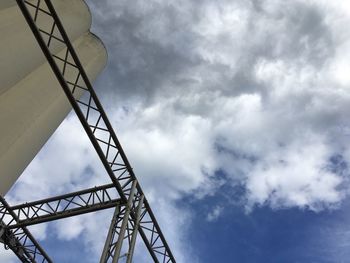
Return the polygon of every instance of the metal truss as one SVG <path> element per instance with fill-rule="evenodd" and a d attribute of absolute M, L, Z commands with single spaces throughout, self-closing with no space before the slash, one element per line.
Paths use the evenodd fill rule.
<path fill-rule="evenodd" d="M 131 263 L 137 235 L 139 233 L 154 262 L 176 262 L 146 198 L 137 180 L 130 164 L 99 100 L 56 12 L 50 0 L 16 0 L 18 5 L 62 88 L 71 104 L 96 151 L 113 184 L 108 186 L 108 190 L 113 186 L 120 198 L 115 199 L 101 199 L 103 202 L 91 203 L 81 196 L 92 194 L 91 189 L 67 195 L 16 206 L 9 210 L 7 205 L 7 213 L 13 218 L 6 224 L 5 231 L 26 230 L 25 226 L 44 222 L 65 217 L 102 209 L 109 207 L 116 207 L 100 262 L 119 262 L 125 259 L 127 263 Z M 54 54 L 51 48 L 56 45 L 63 46 L 63 55 Z M 36 250 L 40 251 L 42 255 L 46 255 L 32 237 Z M 48 21 L 42 17 L 50 18 L 51 25 L 44 24 L 40 21 Z M 107 188 L 101 188 L 98 196 L 106 192 Z M 17 245 L 18 251 L 25 251 L 25 247 Z M 78 195 L 81 202 L 76 202 Z M 40 262 L 28 257 L 33 262 Z M 19 257 L 23 262 L 27 261 Z M 46 262 L 52 262 L 45 258 Z M 98 193 L 94 192 L 93 197 Z M 67 206 L 65 209 L 64 202 Z"/>
<path fill-rule="evenodd" d="M 136 181 L 134 181 L 128 201 L 126 206 L 115 210 L 115 213 L 112 220 L 104 248 L 101 257 L 100 262 L 108 262 L 110 261 L 114 263 L 117 262 L 121 258 L 126 258 L 126 262 L 131 262 L 135 245 L 137 234 L 137 230 L 139 226 L 140 213 L 144 198 L 143 196 L 135 196 L 136 185 Z M 135 205 L 137 201 L 136 215 L 136 219 L 135 221 L 130 218 L 130 214 L 133 204 Z M 123 241 L 125 238 L 128 242 L 126 246 L 123 247 Z"/>
<path fill-rule="evenodd" d="M 109 184 L 80 191 L 37 201 L 14 206 L 10 208 L 16 216 L 17 221 L 13 220 L 7 224 L 7 228 L 10 229 L 42 223 L 50 221 L 74 216 L 97 211 L 104 209 L 115 207 L 118 207 L 126 204 L 119 198 L 112 197 L 115 195 L 115 189 L 113 184 Z"/>
<path fill-rule="evenodd" d="M 11 230 L 6 227 L 12 222 L 18 223 L 19 219 L 5 200 L 5 199 L 0 196 L 0 242 L 5 244 L 5 249 L 11 249 L 22 262 L 31 262 L 52 263 L 52 261 L 46 253 L 41 247 L 31 234 L 26 227 L 18 227 Z"/>
<path fill-rule="evenodd" d="M 8 246 L 11 250 L 15 252 L 19 259 L 24 262 L 52 262 L 41 247 L 34 239 L 26 227 L 27 226 L 88 213 L 110 208 L 115 207 L 119 210 L 126 205 L 120 198 L 113 197 L 116 195 L 114 185 L 110 184 L 88 189 L 63 195 L 14 206 L 9 206 L 5 199 L 0 196 L 0 241 Z"/>

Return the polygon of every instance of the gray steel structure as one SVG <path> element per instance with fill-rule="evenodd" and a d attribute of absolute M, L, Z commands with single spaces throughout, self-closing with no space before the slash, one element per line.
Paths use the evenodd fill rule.
<path fill-rule="evenodd" d="M 0 241 L 13 251 L 22 262 L 53 262 L 30 233 L 26 226 L 45 222 L 114 207 L 115 210 L 101 257 L 99 262 L 124 262 L 131 263 L 136 241 L 137 234 L 139 233 L 150 255 L 154 262 L 176 262 L 146 198 L 135 176 L 133 171 L 101 104 L 87 76 L 60 20 L 50 0 L 37 0 L 33 1 L 21 0 L 16 0 L 18 5 L 59 82 L 85 130 L 112 182 L 111 184 L 84 190 L 77 192 L 11 207 L 1 196 L 0 201 Z M 61 57 L 53 54 L 50 49 L 51 44 L 56 41 L 61 42 L 65 47 L 65 55 Z M 40 22 L 40 16 L 48 16 L 52 21 L 51 27 L 41 27 Z M 80 100 L 75 95 L 76 90 L 85 90 L 85 95 Z"/>

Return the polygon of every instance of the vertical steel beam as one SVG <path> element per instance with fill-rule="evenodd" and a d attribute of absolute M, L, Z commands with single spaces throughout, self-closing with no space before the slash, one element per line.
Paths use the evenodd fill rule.
<path fill-rule="evenodd" d="M 129 219 L 131 209 L 133 202 L 137 184 L 137 180 L 134 180 L 132 184 L 132 186 L 128 200 L 125 210 L 125 212 L 121 227 L 119 233 L 118 240 L 116 246 L 114 255 L 112 263 L 117 263 L 119 259 L 122 247 L 125 234 Z"/>
<path fill-rule="evenodd" d="M 100 260 L 100 263 L 104 263 L 108 262 L 117 263 L 121 255 L 121 251 L 123 247 L 123 242 L 125 238 L 127 229 L 128 233 L 127 237 L 129 237 L 129 230 L 128 225 L 132 219 L 130 215 L 131 212 L 136 199 L 135 195 L 137 188 L 137 181 L 135 180 L 132 184 L 130 191 L 130 195 L 129 195 L 127 203 L 119 209 L 116 209 L 114 213 L 104 247 Z"/>
<path fill-rule="evenodd" d="M 114 234 L 115 234 L 114 229 L 117 223 L 117 219 L 119 214 L 121 211 L 121 210 L 120 206 L 119 206 L 115 208 L 114 214 L 112 218 L 108 233 L 105 243 L 103 251 L 100 259 L 100 263 L 106 263 L 109 256 L 108 254 L 110 250 L 110 245 L 112 242 Z"/>
<path fill-rule="evenodd" d="M 132 263 L 132 260 L 135 247 L 138 230 L 140 223 L 140 218 L 143 204 L 144 198 L 144 196 L 142 195 L 139 202 L 136 213 L 136 218 L 134 224 L 131 241 L 129 245 L 129 250 L 126 263 Z"/>

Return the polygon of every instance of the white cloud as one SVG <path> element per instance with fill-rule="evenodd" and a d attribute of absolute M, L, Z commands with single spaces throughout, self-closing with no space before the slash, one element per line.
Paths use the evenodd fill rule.
<path fill-rule="evenodd" d="M 216 170 L 224 171 L 232 181 L 245 184 L 247 205 L 266 204 L 275 207 L 294 206 L 318 209 L 335 205 L 344 198 L 343 185 L 345 178 L 336 172 L 327 170 L 332 155 L 343 154 L 345 161 L 349 161 L 343 146 L 348 137 L 344 132 L 350 124 L 347 118 L 349 99 L 348 86 L 350 82 L 346 74 L 350 35 L 346 27 L 349 17 L 343 2 L 339 5 L 325 1 L 292 1 L 286 6 L 282 1 L 263 0 L 259 1 L 223 1 L 216 3 L 205 1 L 198 3 L 187 1 L 174 5 L 166 1 L 153 1 L 146 7 L 140 2 L 136 1 L 132 9 L 124 0 L 117 3 L 110 1 L 104 6 L 91 4 L 97 10 L 95 28 L 102 36 L 110 27 L 101 18 L 101 14 L 118 24 L 115 35 L 104 35 L 111 57 L 111 69 L 120 69 L 126 75 L 120 76 L 117 70 L 105 85 L 109 86 L 118 83 L 117 97 L 111 97 L 129 109 L 120 125 L 120 134 L 136 168 L 147 176 L 141 178 L 149 189 L 149 181 L 156 177 L 171 196 L 177 197 L 211 183 Z M 108 8 L 118 6 L 118 13 L 115 17 Z M 137 64 L 128 65 L 124 53 Z M 135 77 L 128 82 L 124 77 L 129 74 Z M 316 193 L 315 186 L 323 188 L 322 193 Z M 271 178 L 276 176 L 273 186 L 269 186 Z M 206 188 L 209 194 L 216 186 Z M 129 47 L 122 45 L 119 41 L 127 42 Z M 261 193 L 253 185 L 260 185 Z M 283 166 L 279 159 L 285 159 Z"/>
<path fill-rule="evenodd" d="M 3 245 L 1 245 L 0 248 L 0 262 L 13 263 L 19 262 L 17 258 L 11 250 L 5 250 Z"/>
<path fill-rule="evenodd" d="M 338 189 L 342 181 L 342 177 L 328 170 L 325 165 L 328 161 L 329 154 L 327 147 L 316 141 L 314 144 L 308 143 L 304 145 L 291 146 L 296 149 L 283 148 L 279 151 L 272 154 L 267 154 L 264 161 L 257 165 L 248 177 L 246 185 L 249 193 L 248 198 L 249 202 L 256 203 L 262 205 L 267 203 L 273 207 L 287 206 L 308 207 L 314 210 L 324 209 L 323 204 L 336 204 L 343 199 L 343 194 Z"/>
<path fill-rule="evenodd" d="M 223 207 L 218 205 L 216 206 L 215 206 L 211 212 L 209 212 L 206 219 L 207 219 L 207 221 L 211 222 L 216 221 L 219 217 L 223 210 Z"/>
<path fill-rule="evenodd" d="M 137 109 L 133 112 L 130 111 L 123 122 L 114 122 L 120 127 L 119 131 L 121 139 L 133 165 L 135 172 L 139 175 L 141 183 L 144 184 L 150 193 L 154 192 L 158 194 L 161 187 L 164 195 L 178 197 L 181 192 L 187 193 L 197 188 L 207 180 L 206 175 L 214 172 L 216 168 L 213 157 L 215 153 L 210 144 L 210 123 L 205 119 L 199 116 L 191 115 L 178 115 L 172 110 L 173 104 L 172 100 L 150 106 L 148 109 Z"/>

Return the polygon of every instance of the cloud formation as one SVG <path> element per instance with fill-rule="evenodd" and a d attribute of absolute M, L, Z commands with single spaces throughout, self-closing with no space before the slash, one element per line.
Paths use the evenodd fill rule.
<path fill-rule="evenodd" d="M 170 193 L 188 193 L 205 187 L 208 195 L 215 187 L 213 178 L 221 171 L 231 179 L 226 183 L 241 184 L 245 187 L 245 205 L 249 209 L 257 205 L 269 205 L 275 208 L 295 206 L 317 210 L 337 204 L 344 196 L 343 191 L 344 175 L 331 169 L 333 157 L 339 155 L 348 162 L 345 144 L 349 122 L 347 118 L 349 99 L 346 55 L 349 51 L 349 36 L 344 26 L 349 19 L 347 6 L 340 6 L 322 1 L 291 1 L 286 6 L 284 2 L 269 0 L 249 1 L 219 1 L 182 1 L 174 3 L 167 1 L 135 2 L 131 5 L 126 1 L 108 1 L 104 4 L 90 2 L 94 15 L 94 30 L 100 34 L 109 49 L 110 63 L 104 74 L 105 78 L 98 83 L 101 88 L 101 95 L 108 90 L 108 104 L 124 109 L 122 121 L 116 123 L 135 167 L 141 167 L 144 180 L 155 177 L 166 178 L 161 185 L 169 185 Z"/>
<path fill-rule="evenodd" d="M 177 255 L 184 255 L 178 262 L 196 262 L 195 258 L 187 258 L 188 248 L 180 247 L 187 234 L 178 230 L 184 221 L 190 222 L 191 212 L 185 211 L 175 222 L 171 215 L 177 210 L 176 201 L 188 195 L 195 195 L 197 199 L 209 195 L 215 195 L 221 185 L 241 186 L 243 190 L 240 202 L 248 211 L 257 206 L 269 206 L 275 209 L 290 207 L 308 208 L 317 211 L 334 207 L 343 200 L 348 192 L 347 164 L 350 160 L 350 152 L 347 146 L 350 128 L 348 114 L 350 110 L 349 75 L 350 34 L 347 28 L 350 16 L 350 6 L 343 1 L 292 1 L 286 2 L 274 0 L 225 1 L 177 1 L 157 0 L 143 1 L 107 0 L 102 2 L 88 1 L 94 17 L 93 28 L 106 44 L 109 55 L 108 66 L 95 85 L 134 169 L 160 221 L 169 226 L 164 231 Z M 49 143 L 27 169 L 9 197 L 13 201 L 32 199 L 99 184 L 107 180 L 95 153 L 90 149 L 88 140 L 80 134 L 80 124 L 71 116 L 61 126 Z M 60 238 L 75 238 L 83 234 L 86 242 L 91 245 L 86 231 L 93 235 L 97 233 L 94 222 L 100 222 L 95 216 L 80 222 L 80 228 L 71 230 L 69 235 L 61 235 L 66 223 L 57 223 L 55 230 Z M 216 220 L 222 209 L 214 209 L 208 216 L 208 220 Z M 33 192 L 34 186 L 41 188 Z"/>

